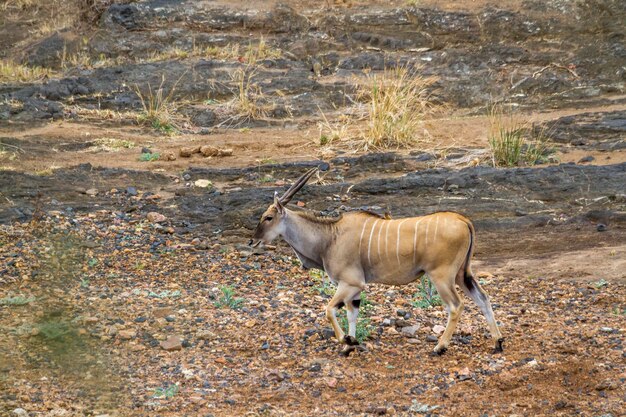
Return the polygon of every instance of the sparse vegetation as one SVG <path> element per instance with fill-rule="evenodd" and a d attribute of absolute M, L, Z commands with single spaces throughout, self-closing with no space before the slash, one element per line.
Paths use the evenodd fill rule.
<path fill-rule="evenodd" d="M 94 145 L 89 148 L 90 151 L 95 152 L 101 151 L 112 152 L 117 152 L 123 149 L 130 149 L 135 147 L 136 145 L 133 141 L 113 138 L 99 138 L 94 141 Z"/>
<path fill-rule="evenodd" d="M 13 306 L 20 306 L 28 304 L 36 300 L 36 298 L 34 297 L 27 297 L 19 295 L 20 296 L 8 296 L 1 298 L 0 299 L 0 305 Z"/>
<path fill-rule="evenodd" d="M 15 63 L 11 61 L 0 61 L 0 83 L 28 83 L 37 82 L 53 75 L 53 73 L 50 69 L 39 67 L 31 67 Z"/>
<path fill-rule="evenodd" d="M 179 388 L 177 384 L 172 384 L 165 386 L 156 388 L 152 396 L 153 398 L 158 399 L 163 398 L 168 399 L 172 399 L 178 392 Z"/>
<path fill-rule="evenodd" d="M 219 287 L 221 295 L 215 303 L 215 307 L 222 308 L 227 307 L 235 310 L 241 308 L 245 301 L 245 299 L 241 298 L 236 298 L 234 288 L 231 286 L 223 286 Z"/>
<path fill-rule="evenodd" d="M 174 118 L 175 109 L 173 103 L 173 98 L 176 88 L 180 79 L 174 84 L 169 93 L 164 92 L 165 77 L 163 75 L 161 82 L 158 88 L 155 91 L 149 83 L 147 93 L 142 93 L 138 86 L 135 86 L 135 91 L 140 100 L 142 107 L 142 113 L 137 117 L 137 121 L 141 124 L 149 125 L 156 130 L 166 134 L 174 134 L 178 129 Z"/>
<path fill-rule="evenodd" d="M 160 154 L 156 152 L 148 153 L 146 152 L 141 154 L 139 157 L 139 161 L 146 162 L 152 162 L 157 160 L 160 158 Z"/>
<path fill-rule="evenodd" d="M 420 280 L 417 293 L 414 295 L 414 299 L 411 303 L 416 307 L 421 308 L 425 308 L 437 306 L 441 305 L 442 301 L 434 286 L 430 280 L 426 275 L 423 275 Z"/>
<path fill-rule="evenodd" d="M 324 272 L 316 269 L 311 269 L 309 272 L 309 276 L 314 283 L 313 287 L 312 287 L 314 291 L 320 294 L 328 297 L 332 297 L 334 295 L 336 287 L 326 275 Z"/>
<path fill-rule="evenodd" d="M 350 121 L 348 118 L 344 117 L 337 121 L 330 122 L 322 110 L 318 107 L 323 120 L 318 123 L 319 131 L 320 129 L 319 140 L 319 146 L 328 146 L 334 142 L 347 139 L 348 137 L 348 128 Z"/>
<path fill-rule="evenodd" d="M 254 120 L 266 117 L 269 109 L 268 105 L 263 102 L 263 94 L 259 86 L 254 80 L 258 67 L 251 65 L 246 65 L 245 67 L 235 70 L 231 76 L 232 80 L 235 84 L 236 88 L 234 98 L 231 100 L 230 105 L 241 119 L 248 120 Z"/>
<path fill-rule="evenodd" d="M 394 68 L 387 68 L 380 74 L 368 73 L 368 83 L 359 87 L 358 99 L 366 103 L 366 129 L 362 134 L 361 146 L 366 149 L 399 148 L 412 147 L 419 143 L 423 136 L 424 129 L 422 123 L 425 117 L 433 112 L 436 107 L 431 98 L 431 88 L 436 79 L 432 77 L 424 77 L 418 74 L 416 70 L 400 66 Z"/>
<path fill-rule="evenodd" d="M 537 129 L 510 111 L 505 112 L 501 106 L 493 105 L 489 112 L 489 142 L 494 166 L 505 166 L 532 165 L 544 161 L 547 154 L 551 152 L 549 136 L 544 129 Z"/>

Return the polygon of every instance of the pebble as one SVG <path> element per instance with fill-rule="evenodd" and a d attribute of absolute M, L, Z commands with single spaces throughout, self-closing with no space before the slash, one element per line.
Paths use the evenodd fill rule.
<path fill-rule="evenodd" d="M 133 338 L 136 337 L 136 332 L 133 330 L 120 330 L 118 334 L 120 338 L 124 340 L 128 340 Z"/>
<path fill-rule="evenodd" d="M 85 194 L 90 196 L 93 197 L 97 195 L 98 194 L 98 190 L 94 188 L 90 188 L 85 191 Z"/>
<path fill-rule="evenodd" d="M 137 196 L 138 194 L 138 192 L 136 188 L 132 186 L 128 186 L 126 190 L 126 193 L 131 196 Z"/>
<path fill-rule="evenodd" d="M 391 326 L 392 324 L 392 320 L 387 318 L 388 319 L 384 319 L 382 323 L 383 326 Z"/>
<path fill-rule="evenodd" d="M 207 179 L 199 179 L 194 182 L 195 187 L 196 186 L 202 188 L 206 188 L 212 185 L 211 181 L 210 181 Z"/>
<path fill-rule="evenodd" d="M 418 325 L 414 325 L 412 326 L 403 327 L 401 331 L 401 332 L 404 336 L 413 337 L 419 329 L 421 327 Z"/>
<path fill-rule="evenodd" d="M 408 340 L 407 338 L 407 343 L 412 344 L 418 344 L 420 343 L 419 339 L 413 338 L 409 338 Z"/>
<path fill-rule="evenodd" d="M 167 217 L 157 212 L 149 212 L 146 216 L 147 219 L 152 223 L 161 223 L 166 221 Z"/>
<path fill-rule="evenodd" d="M 28 417 L 28 412 L 22 408 L 17 408 L 13 410 L 13 415 L 20 417 Z"/>
<path fill-rule="evenodd" d="M 432 343 L 436 343 L 438 342 L 438 338 L 437 337 L 432 335 L 428 335 L 426 338 L 426 341 Z"/>
<path fill-rule="evenodd" d="M 161 341 L 160 344 L 161 348 L 167 351 L 176 351 L 181 350 L 183 346 L 181 338 L 178 336 L 169 336 L 165 341 Z"/>
<path fill-rule="evenodd" d="M 445 327 L 441 325 L 436 325 L 434 326 L 433 326 L 432 330 L 434 334 L 438 335 L 442 334 L 445 330 Z"/>
<path fill-rule="evenodd" d="M 596 228 L 598 232 L 602 232 L 607 230 L 608 229 L 607 225 L 603 224 L 604 223 L 601 223 L 597 224 Z"/>

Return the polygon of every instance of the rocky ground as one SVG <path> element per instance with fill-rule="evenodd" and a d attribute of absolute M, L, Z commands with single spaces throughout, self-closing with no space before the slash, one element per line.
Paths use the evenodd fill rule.
<path fill-rule="evenodd" d="M 42 20 L 56 22 L 68 17 L 52 7 L 0 1 L 0 59 L 47 69 L 43 76 L 0 83 L 0 415 L 44 416 L 317 415 L 624 415 L 626 373 L 624 343 L 626 304 L 626 126 L 624 5 L 617 1 L 522 1 L 486 2 L 328 1 L 246 2 L 149 0 L 133 2 L 95 1 L 62 30 L 42 29 Z M 453 209 L 473 218 L 478 236 L 474 268 L 491 297 L 506 340 L 504 354 L 492 354 L 484 319 L 469 301 L 450 349 L 442 358 L 429 355 L 446 316 L 440 306 L 424 307 L 416 287 L 369 287 L 362 325 L 368 332 L 365 351 L 343 358 L 322 313 L 333 289 L 321 275 L 304 271 L 283 242 L 269 251 L 250 251 L 245 245 L 261 212 L 271 202 L 274 190 L 281 191 L 311 165 L 321 169 L 293 203 L 327 214 L 363 208 L 399 217 Z M 424 140 L 415 148 L 367 152 L 347 140 L 320 145 L 320 136 L 329 125 L 360 127 L 359 85 L 370 75 L 398 65 L 435 78 L 431 99 L 443 107 L 423 122 Z M 550 136 L 553 151 L 540 165 L 493 168 L 487 141 L 489 105 L 502 101 Z M 169 117 L 166 125 L 145 125 L 143 105 L 161 89 Z M 235 105 L 241 84 L 246 87 L 258 114 L 243 114 Z"/>

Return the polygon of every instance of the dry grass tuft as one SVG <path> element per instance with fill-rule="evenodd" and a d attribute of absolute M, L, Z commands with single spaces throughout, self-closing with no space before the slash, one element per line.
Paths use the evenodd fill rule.
<path fill-rule="evenodd" d="M 175 113 L 176 109 L 173 102 L 173 98 L 176 88 L 182 77 L 176 82 L 168 94 L 164 92 L 165 77 L 163 76 L 159 86 L 155 91 L 149 83 L 148 90 L 144 95 L 137 85 L 135 91 L 142 105 L 142 111 L 136 120 L 141 124 L 148 125 L 162 133 L 173 134 L 179 130 L 176 120 Z"/>
<path fill-rule="evenodd" d="M 11 61 L 0 61 L 0 83 L 26 83 L 37 82 L 51 76 L 53 73 L 50 69 L 39 67 L 31 67 L 15 63 Z"/>
<path fill-rule="evenodd" d="M 366 103 L 367 127 L 363 134 L 362 146 L 366 149 L 403 148 L 412 147 L 420 143 L 423 130 L 423 121 L 426 116 L 432 114 L 436 108 L 431 99 L 432 91 L 432 86 L 436 80 L 434 77 L 423 77 L 405 67 L 397 67 L 392 69 L 386 69 L 380 74 L 368 74 L 368 83 L 359 87 L 358 99 Z"/>
<path fill-rule="evenodd" d="M 256 120 L 266 117 L 271 107 L 264 102 L 264 96 L 258 84 L 253 80 L 259 68 L 254 65 L 246 65 L 245 67 L 237 69 L 231 76 L 236 88 L 235 94 L 234 98 L 230 101 L 229 106 L 236 112 L 240 119 L 249 120 Z"/>

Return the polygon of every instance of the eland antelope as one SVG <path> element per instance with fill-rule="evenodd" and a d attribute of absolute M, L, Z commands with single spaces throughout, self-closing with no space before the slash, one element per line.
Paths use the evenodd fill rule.
<path fill-rule="evenodd" d="M 425 216 L 395 219 L 389 219 L 367 212 L 346 213 L 336 218 L 319 217 L 307 211 L 294 211 L 285 206 L 317 170 L 313 167 L 302 176 L 280 198 L 275 192 L 274 201 L 262 215 L 249 244 L 254 247 L 269 243 L 280 236 L 290 245 L 305 269 L 315 268 L 326 272 L 337 285 L 337 290 L 326 309 L 326 316 L 333 328 L 338 341 L 346 346 L 343 352 L 347 354 L 358 345 L 355 335 L 361 292 L 371 283 L 394 285 L 406 285 L 427 274 L 440 296 L 448 313 L 447 325 L 434 350 L 439 355 L 447 349 L 463 308 L 463 302 L 456 289 L 457 285 L 478 305 L 487 319 L 496 352 L 501 352 L 503 339 L 496 323 L 489 298 L 473 275 L 470 264 L 475 242 L 473 225 L 468 218 L 453 212 L 438 212 Z M 348 335 L 344 334 L 336 318 L 336 311 L 343 306 L 347 308 L 348 326 Z"/>

